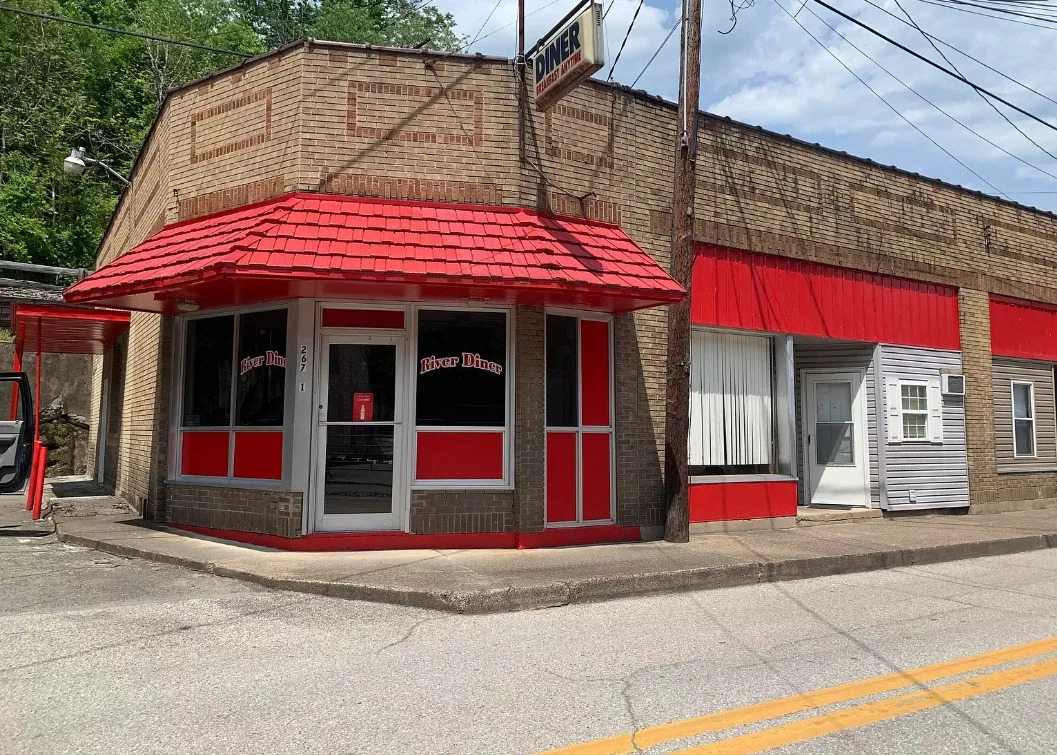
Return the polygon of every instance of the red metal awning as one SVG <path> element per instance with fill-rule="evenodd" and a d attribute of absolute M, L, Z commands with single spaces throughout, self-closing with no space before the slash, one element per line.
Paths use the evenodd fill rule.
<path fill-rule="evenodd" d="M 517 208 L 442 204 L 310 194 L 291 195 L 170 226 L 65 291 L 66 301 L 164 313 L 302 297 L 408 301 L 462 300 L 561 306 L 620 312 L 679 301 L 686 292 L 622 230 L 614 225 Z"/>
<path fill-rule="evenodd" d="M 19 352 L 103 354 L 129 327 L 130 315 L 128 311 L 117 311 L 56 304 L 24 304 L 18 303 L 13 306 L 12 319 L 16 348 Z"/>

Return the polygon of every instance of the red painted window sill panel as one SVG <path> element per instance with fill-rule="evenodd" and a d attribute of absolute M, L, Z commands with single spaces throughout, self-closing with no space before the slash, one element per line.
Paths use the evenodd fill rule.
<path fill-rule="evenodd" d="M 306 552 L 395 550 L 414 549 L 527 549 L 641 541 L 640 528 L 615 525 L 590 526 L 550 529 L 537 533 L 486 533 L 412 534 L 401 532 L 321 533 L 292 538 L 260 533 L 211 528 L 173 523 L 170 528 L 230 541 L 290 551 Z"/>

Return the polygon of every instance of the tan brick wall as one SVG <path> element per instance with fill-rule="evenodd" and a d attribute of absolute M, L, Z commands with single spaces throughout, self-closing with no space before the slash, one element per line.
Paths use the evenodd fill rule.
<path fill-rule="evenodd" d="M 166 488 L 165 522 L 170 523 L 279 535 L 285 537 L 301 536 L 302 498 L 301 493 L 291 493 L 172 483 Z"/>
<path fill-rule="evenodd" d="M 414 534 L 429 533 L 481 533 L 514 531 L 514 495 L 512 491 L 487 491 L 469 489 L 440 491 L 414 490 L 411 494 L 410 519 L 409 531 Z"/>
<path fill-rule="evenodd" d="M 516 81 L 509 62 L 376 51 L 316 44 L 295 48 L 172 95 L 136 170 L 165 172 L 154 187 L 152 175 L 140 178 L 120 208 L 99 257 L 104 262 L 156 228 L 159 210 L 170 220 L 195 216 L 298 189 L 438 201 L 522 205 L 617 222 L 664 267 L 668 259 L 673 153 L 677 132 L 672 104 L 594 82 L 579 88 L 548 114 L 530 112 L 525 165 L 518 163 Z M 702 241 L 961 287 L 962 329 L 969 386 L 989 384 L 983 369 L 989 364 L 986 295 L 991 292 L 1057 303 L 1051 262 L 1057 249 L 1057 218 L 714 117 L 701 116 L 695 235 Z M 646 311 L 616 319 L 617 431 L 617 510 L 620 523 L 647 525 L 661 523 L 666 329 L 664 311 Z M 1019 476 L 1015 481 L 995 476 L 988 397 L 969 395 L 967 409 L 974 502 L 1037 496 L 1057 485 L 1057 475 Z M 149 366 L 161 330 L 148 316 L 137 316 L 130 336 L 127 440 L 141 444 L 150 436 L 143 417 L 158 397 Z M 150 453 L 122 448 L 122 483 L 136 496 L 149 496 L 151 473 L 130 471 L 149 464 Z M 515 514 L 520 526 L 534 527 L 539 513 L 518 502 Z M 527 436 L 524 454 L 538 453 Z"/>

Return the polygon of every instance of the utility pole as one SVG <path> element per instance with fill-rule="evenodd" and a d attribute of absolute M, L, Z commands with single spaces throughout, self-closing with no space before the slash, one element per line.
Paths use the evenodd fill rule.
<path fill-rule="evenodd" d="M 676 147 L 672 212 L 672 237 L 670 271 L 674 279 L 690 292 L 693 253 L 694 209 L 700 77 L 701 0 L 683 0 L 679 96 L 678 101 L 678 134 Z M 690 361 L 690 295 L 668 308 L 668 333 L 665 440 L 665 462 L 666 512 L 665 539 L 670 542 L 685 542 L 689 541 L 688 460 Z"/>

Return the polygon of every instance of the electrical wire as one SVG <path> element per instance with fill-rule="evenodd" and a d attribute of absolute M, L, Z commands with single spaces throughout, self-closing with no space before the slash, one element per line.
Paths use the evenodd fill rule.
<path fill-rule="evenodd" d="M 968 79 L 909 48 L 888 36 L 874 29 L 868 25 L 830 5 L 823 0 L 811 0 L 816 3 L 865 30 L 918 59 L 997 101 L 1049 128 L 1057 131 L 1057 127 L 1036 115 L 1014 104 L 994 93 L 974 83 Z"/>
<path fill-rule="evenodd" d="M 809 6 L 806 10 L 850 46 L 920 99 L 964 129 L 989 145 L 1026 166 L 1056 180 L 1057 175 L 1039 167 L 995 143 L 943 109 L 907 84 L 860 48 L 816 13 Z"/>
<path fill-rule="evenodd" d="M 925 31 L 915 26 L 927 39 L 934 41 L 976 63 L 990 71 L 1056 105 L 1057 101 L 1045 94 L 995 68 L 955 46 L 932 34 Z M 891 12 L 882 6 L 870 0 L 863 0 L 868 4 L 874 7 L 905 25 L 912 26 L 907 20 Z"/>
<path fill-rule="evenodd" d="M 109 33 L 191 48 L 209 52 L 231 55 L 246 58 L 254 57 L 254 55 L 205 45 L 156 36 L 149 34 L 131 31 L 80 21 L 75 19 L 0 5 L 0 11 L 86 28 Z"/>
<path fill-rule="evenodd" d="M 999 195 L 1008 199 L 1008 196 L 930 136 L 910 120 L 860 76 L 823 42 L 819 39 L 781 4 L 780 0 L 772 0 L 780 9 L 825 51 L 865 87 L 880 100 L 896 115 L 949 157 Z"/>
<path fill-rule="evenodd" d="M 643 75 L 666 45 L 682 22 L 682 17 L 680 17 L 669 31 L 667 35 L 639 73 L 629 87 L 633 89 Z"/>
<path fill-rule="evenodd" d="M 918 0 L 923 3 L 952 10 L 995 20 L 1024 25 L 1032 27 L 1045 29 L 1054 30 L 1054 26 L 1033 23 L 1012 18 L 1000 15 L 993 15 L 951 6 L 938 0 Z"/>
<path fill-rule="evenodd" d="M 468 51 L 470 47 L 478 41 L 482 32 L 498 8 L 502 1 L 503 0 L 497 0 L 491 11 L 485 19 L 472 41 L 467 44 L 461 51 L 462 52 Z"/>
<path fill-rule="evenodd" d="M 1016 124 L 989 99 L 977 91 L 976 94 L 990 107 L 1011 126 L 1026 139 L 1052 159 L 1057 160 L 1057 156 L 1048 150 L 1036 141 Z M 913 27 L 919 31 L 924 38 L 952 69 L 961 74 L 958 68 L 929 37 L 903 6 L 899 0 L 894 0 L 895 4 L 907 17 Z"/>
<path fill-rule="evenodd" d="M 476 40 L 479 42 L 505 30 L 517 24 L 517 21 L 515 20 L 480 37 Z M 532 11 L 526 13 L 526 18 L 542 11 L 562 1 L 563 0 L 551 0 L 551 1 L 542 6 L 539 7 Z"/>
<path fill-rule="evenodd" d="M 638 4 L 632 18 L 627 31 L 612 65 L 608 76 L 607 81 L 612 81 L 615 68 L 620 58 L 643 5 L 644 0 L 639 0 Z"/>

